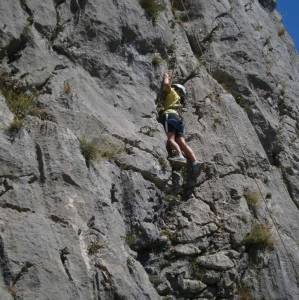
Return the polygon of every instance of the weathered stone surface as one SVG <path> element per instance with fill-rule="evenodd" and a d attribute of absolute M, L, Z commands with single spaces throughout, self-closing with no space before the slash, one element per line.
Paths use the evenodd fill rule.
<path fill-rule="evenodd" d="M 200 293 L 206 286 L 205 284 L 198 280 L 185 279 L 185 278 L 180 277 L 179 282 L 178 280 L 179 288 L 182 290 L 183 294 L 189 295 L 196 294 Z"/>
<path fill-rule="evenodd" d="M 230 269 L 234 267 L 234 263 L 222 252 L 220 252 L 215 254 L 203 256 L 197 258 L 196 261 L 200 266 L 210 269 L 218 270 L 221 271 Z"/>
<path fill-rule="evenodd" d="M 298 299 L 299 241 L 298 213 L 299 201 L 298 131 L 299 117 L 299 59 L 292 40 L 284 29 L 273 0 L 207 1 L 163 1 L 164 6 L 154 22 L 138 1 L 57 0 L 53 1 L 22 0 L 18 1 L 0 1 L 0 54 L 1 72 L 22 86 L 21 94 L 32 93 L 37 98 L 23 120 L 23 127 L 12 135 L 6 130 L 16 115 L 7 108 L 3 94 L 14 91 L 13 85 L 4 90 L 2 80 L 0 86 L 0 289 L 1 299 L 140 299 L 236 299 L 239 286 L 249 287 L 253 299 Z M 167 161 L 164 130 L 155 117 L 162 72 L 168 69 L 174 72 L 174 82 L 184 83 L 189 93 L 183 114 L 186 125 L 186 139 L 200 160 L 204 161 L 202 172 L 197 178 L 189 174 L 188 169 L 173 170 Z M 275 249 L 247 253 L 242 241 L 255 223 L 271 224 Z M 100 147 L 98 159 L 87 164 L 80 150 L 82 137 Z M 244 197 L 246 187 L 261 192 L 258 206 L 253 210 Z M 157 56 L 163 59 L 155 64 Z"/>
<path fill-rule="evenodd" d="M 0 120 L 2 128 L 2 130 L 5 129 L 3 130 L 7 129 L 14 117 L 13 115 L 8 108 L 5 102 L 5 98 L 4 97 L 0 95 Z"/>
<path fill-rule="evenodd" d="M 178 245 L 173 248 L 173 252 L 178 256 L 191 256 L 200 254 L 201 252 L 198 248 L 192 245 Z"/>

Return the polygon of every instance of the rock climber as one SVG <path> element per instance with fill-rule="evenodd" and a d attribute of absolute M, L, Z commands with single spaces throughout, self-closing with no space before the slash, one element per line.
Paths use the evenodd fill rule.
<path fill-rule="evenodd" d="M 190 162 L 191 166 L 193 172 L 198 172 L 200 167 L 200 163 L 198 161 L 192 149 L 187 144 L 184 137 L 184 126 L 183 119 L 180 112 L 185 102 L 186 94 L 186 90 L 184 86 L 180 84 L 172 84 L 172 79 L 168 72 L 165 72 L 163 79 L 163 93 L 162 106 L 159 115 L 160 115 L 159 120 L 163 125 L 167 136 L 167 146 L 174 150 L 176 154 L 174 157 L 170 157 L 169 160 L 175 163 L 184 164 L 187 162 L 186 159 Z"/>

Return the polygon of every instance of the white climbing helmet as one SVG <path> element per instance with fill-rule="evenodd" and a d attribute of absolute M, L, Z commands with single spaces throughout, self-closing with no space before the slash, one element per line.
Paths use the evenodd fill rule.
<path fill-rule="evenodd" d="M 186 89 L 183 85 L 179 84 L 174 84 L 171 86 L 179 90 L 182 94 L 182 95 L 186 96 L 187 92 L 186 93 Z"/>

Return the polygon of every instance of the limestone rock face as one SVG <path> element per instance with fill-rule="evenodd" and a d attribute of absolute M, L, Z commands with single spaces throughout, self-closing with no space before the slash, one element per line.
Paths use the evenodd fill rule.
<path fill-rule="evenodd" d="M 0 4 L 0 288 L 1 300 L 64 299 L 137 299 L 299 299 L 299 184 L 299 81 L 298 54 L 276 11 L 274 0 L 196 0 L 156 0 L 151 11 L 138 0 L 60 0 L 48 1 L 26 0 L 14 1 L 2 0 Z M 167 69 L 173 73 L 174 81 L 185 85 L 188 92 L 187 103 L 183 113 L 186 126 L 186 139 L 203 164 L 199 176 L 192 176 L 188 166 L 179 169 L 169 164 L 165 147 L 165 134 L 157 116 L 162 75 Z"/>

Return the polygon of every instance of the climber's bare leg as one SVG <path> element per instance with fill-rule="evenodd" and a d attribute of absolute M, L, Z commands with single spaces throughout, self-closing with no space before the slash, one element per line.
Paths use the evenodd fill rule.
<path fill-rule="evenodd" d="M 179 147 L 184 153 L 186 157 L 191 163 L 197 161 L 196 157 L 193 151 L 190 146 L 188 146 L 186 142 L 184 137 L 176 137 L 175 140 L 176 143 Z"/>

